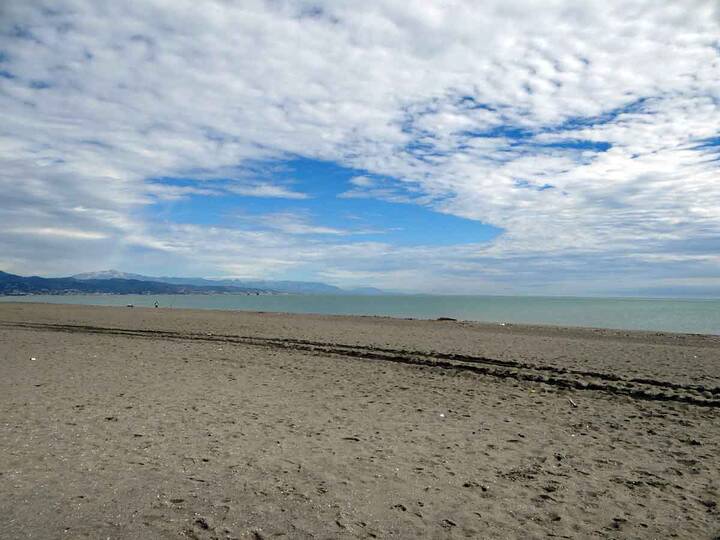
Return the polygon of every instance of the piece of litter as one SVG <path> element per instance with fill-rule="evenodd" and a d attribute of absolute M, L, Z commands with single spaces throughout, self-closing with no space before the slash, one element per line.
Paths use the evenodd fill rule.
<path fill-rule="evenodd" d="M 31 357 L 30 360 L 32 361 L 36 361 L 36 358 L 35 357 Z"/>
<path fill-rule="evenodd" d="M 571 398 L 567 398 L 570 404 L 574 407 L 578 407 L 578 406 Z"/>
<path fill-rule="evenodd" d="M 440 415 L 439 415 L 441 418 L 445 418 L 445 414 L 444 413 L 440 413 Z"/>

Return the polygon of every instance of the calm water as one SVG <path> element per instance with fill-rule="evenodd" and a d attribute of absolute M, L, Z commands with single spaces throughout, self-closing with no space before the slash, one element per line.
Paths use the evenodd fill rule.
<path fill-rule="evenodd" d="M 137 306 L 152 306 L 157 299 L 161 307 L 356 315 L 374 315 L 431 319 L 446 316 L 464 320 L 595 327 L 635 330 L 652 330 L 697 333 L 720 334 L 720 300 L 650 299 L 616 299 L 548 297 L 446 296 L 416 295 L 394 296 L 270 295 L 256 296 L 234 295 L 99 295 L 0 297 L 0 301 L 42 302 L 121 306 L 131 303 Z"/>

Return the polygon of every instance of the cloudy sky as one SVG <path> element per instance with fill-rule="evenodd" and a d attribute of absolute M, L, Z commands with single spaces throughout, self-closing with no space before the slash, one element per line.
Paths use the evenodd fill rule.
<path fill-rule="evenodd" d="M 340 285 L 373 285 L 394 290 L 465 293 L 720 295 L 720 4 L 715 0 L 531 0 L 357 1 L 147 0 L 141 1 L 3 0 L 0 13 L 0 269 L 21 274 L 59 275 L 110 268 L 149 274 L 312 279 Z"/>

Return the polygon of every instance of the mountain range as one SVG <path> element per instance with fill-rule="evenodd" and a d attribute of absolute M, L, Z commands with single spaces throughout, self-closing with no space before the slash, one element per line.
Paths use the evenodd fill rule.
<path fill-rule="evenodd" d="M 273 292 L 259 289 L 225 286 L 224 285 L 200 286 L 185 284 L 174 284 L 155 281 L 119 278 L 91 279 L 78 280 L 72 277 L 58 278 L 46 278 L 35 276 L 26 277 L 7 273 L 0 271 L 0 295 L 51 294 L 55 295 L 64 294 L 177 294 L 257 294 Z"/>
<path fill-rule="evenodd" d="M 53 294 L 88 294 L 92 293 L 115 294 L 274 294 L 384 294 L 381 290 L 372 287 L 348 290 L 318 282 L 226 279 L 209 279 L 193 277 L 153 277 L 113 270 L 107 270 L 98 272 L 84 273 L 62 278 L 45 278 L 37 276 L 21 276 L 0 271 L 0 295 Z"/>
<path fill-rule="evenodd" d="M 382 290 L 372 287 L 345 289 L 320 282 L 268 280 L 250 280 L 219 278 L 215 279 L 192 277 L 154 277 L 131 273 L 127 273 L 116 270 L 105 270 L 105 271 L 77 274 L 71 277 L 77 280 L 122 279 L 159 282 L 181 285 L 190 285 L 207 287 L 224 286 L 257 289 L 290 294 L 355 294 L 372 295 L 385 294 Z"/>

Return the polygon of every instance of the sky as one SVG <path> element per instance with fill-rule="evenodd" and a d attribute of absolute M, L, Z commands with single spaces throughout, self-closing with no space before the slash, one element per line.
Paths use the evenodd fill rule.
<path fill-rule="evenodd" d="M 73 0 L 3 0 L 0 11 L 0 269 L 15 274 L 57 276 L 111 268 L 152 275 L 314 280 L 350 287 L 373 286 L 395 291 L 470 294 L 661 295 L 720 296 L 720 3 L 715 0 L 583 0 L 306 1 L 154 0 L 113 2 Z"/>

